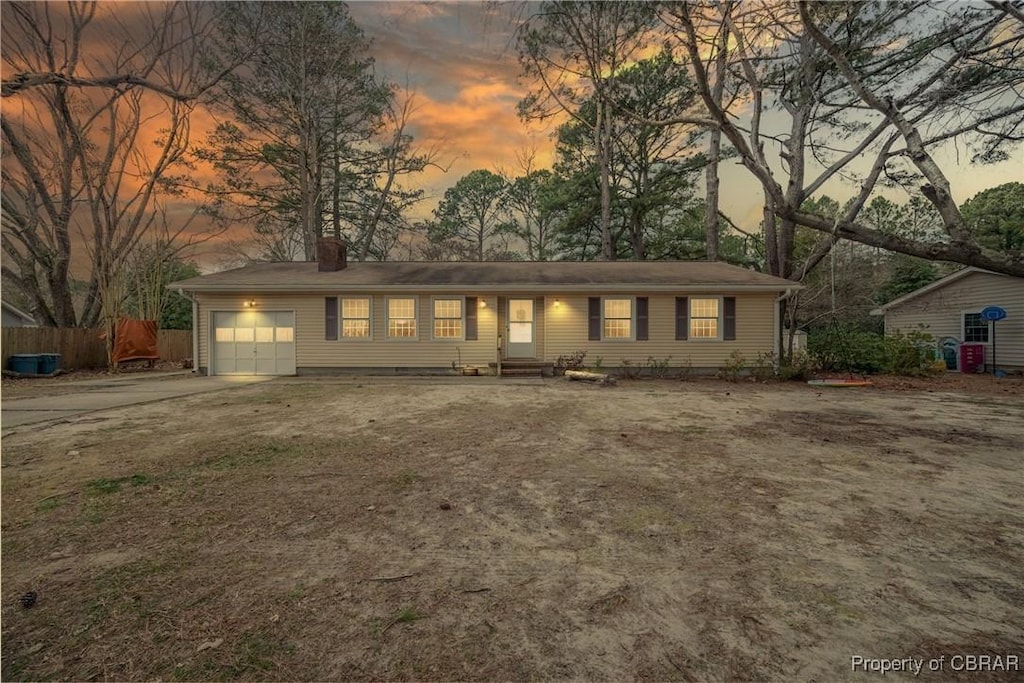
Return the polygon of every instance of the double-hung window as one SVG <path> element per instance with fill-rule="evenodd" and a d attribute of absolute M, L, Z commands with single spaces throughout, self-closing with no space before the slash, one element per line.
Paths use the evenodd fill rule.
<path fill-rule="evenodd" d="M 370 299 L 366 297 L 341 298 L 341 338 L 346 339 L 369 339 L 371 335 L 371 308 Z"/>
<path fill-rule="evenodd" d="M 438 298 L 433 300 L 433 339 L 462 339 L 464 335 L 463 298 Z"/>
<path fill-rule="evenodd" d="M 736 339 L 737 319 L 737 298 L 732 296 L 717 297 L 688 297 L 682 296 L 675 299 L 676 323 L 675 337 L 677 341 L 730 341 Z"/>
<path fill-rule="evenodd" d="M 396 298 L 387 299 L 388 337 L 394 339 L 413 339 L 417 337 L 416 299 L 412 297 L 406 298 Z"/>
<path fill-rule="evenodd" d="M 604 298 L 602 302 L 603 306 L 603 339 L 610 340 L 630 340 L 633 336 L 633 300 L 629 298 Z"/>
<path fill-rule="evenodd" d="M 982 318 L 981 313 L 964 313 L 963 318 L 963 336 L 964 342 L 971 343 L 989 343 L 989 322 Z"/>
<path fill-rule="evenodd" d="M 615 296 L 611 297 L 588 297 L 588 341 L 644 341 L 648 340 L 649 316 L 649 297 L 634 297 Z"/>
<path fill-rule="evenodd" d="M 690 339 L 720 339 L 720 298 L 690 298 Z"/>

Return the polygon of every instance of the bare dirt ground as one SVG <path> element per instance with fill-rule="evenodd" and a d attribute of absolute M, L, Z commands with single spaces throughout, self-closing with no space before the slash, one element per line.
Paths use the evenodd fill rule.
<path fill-rule="evenodd" d="M 961 654 L 1024 655 L 1024 396 L 1008 382 L 965 393 L 943 385 L 823 390 L 801 385 L 638 381 L 607 388 L 566 383 L 363 379 L 294 379 L 89 415 L 69 424 L 8 430 L 2 441 L 2 678 L 13 679 L 296 679 L 877 680 L 877 674 L 851 672 L 851 657 L 934 657 Z M 1019 680 L 1019 672 L 958 673 L 949 666 L 922 679 Z M 18 600 L 30 590 L 39 597 L 28 610 Z"/>
<path fill-rule="evenodd" d="M 149 381 L 180 376 L 185 370 L 181 362 L 159 361 L 152 368 L 141 362 L 123 363 L 117 373 L 102 369 L 87 369 L 75 370 L 51 377 L 0 377 L 0 391 L 4 398 L 28 398 L 76 393 L 83 390 L 79 385 L 82 381 L 93 381 L 104 380 L 117 381 L 143 378 Z"/>

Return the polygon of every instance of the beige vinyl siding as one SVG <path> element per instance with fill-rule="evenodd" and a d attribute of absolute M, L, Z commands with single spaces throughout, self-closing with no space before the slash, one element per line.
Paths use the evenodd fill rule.
<path fill-rule="evenodd" d="M 610 294 L 616 298 L 647 296 L 649 301 L 649 339 L 645 341 L 588 341 L 588 295 L 558 296 L 559 306 L 554 305 L 554 296 L 546 297 L 545 316 L 547 327 L 544 359 L 555 363 L 559 356 L 583 350 L 587 352 L 585 363 L 591 367 L 600 356 L 604 368 L 621 367 L 623 359 L 642 367 L 650 356 L 662 360 L 671 355 L 671 366 L 685 365 L 689 361 L 694 368 L 720 368 L 732 352 L 737 349 L 750 363 L 760 354 L 774 350 L 774 310 L 777 295 L 770 293 L 738 294 L 724 291 L 717 293 L 692 294 L 680 291 L 679 296 L 703 298 L 736 296 L 736 339 L 732 341 L 693 340 L 679 341 L 675 340 L 675 294 Z"/>
<path fill-rule="evenodd" d="M 372 340 L 341 339 L 337 341 L 325 341 L 325 299 L 330 293 L 312 293 L 243 295 L 239 294 L 223 295 L 199 294 L 199 366 L 208 368 L 211 311 L 243 310 L 243 301 L 254 300 L 258 311 L 295 310 L 296 368 L 391 368 L 398 367 L 445 368 L 458 359 L 456 347 L 458 347 L 463 364 L 485 367 L 496 360 L 496 296 L 480 296 L 487 306 L 478 308 L 478 341 L 432 339 L 432 295 L 419 293 L 387 293 L 344 294 L 349 297 L 371 296 Z M 386 297 L 416 297 L 418 302 L 417 340 L 394 340 L 387 337 Z"/>
<path fill-rule="evenodd" d="M 324 340 L 324 302 L 327 292 L 268 295 L 199 294 L 199 366 L 209 367 L 210 312 L 243 310 L 242 301 L 254 300 L 258 310 L 295 310 L 296 368 L 446 368 L 457 359 L 456 346 L 464 364 L 484 367 L 496 361 L 496 343 L 500 324 L 504 336 L 507 296 L 477 295 L 487 306 L 478 309 L 478 341 L 432 340 L 432 293 L 367 293 L 344 296 L 371 296 L 372 340 Z M 514 298 L 534 298 L 537 358 L 554 363 L 561 356 L 580 350 L 587 351 L 586 363 L 591 366 L 599 356 L 605 368 L 619 367 L 625 359 L 642 366 L 652 356 L 660 360 L 672 355 L 673 367 L 690 362 L 694 368 L 720 368 L 734 349 L 752 363 L 759 353 L 773 351 L 773 337 L 775 293 L 740 293 L 726 291 L 696 294 L 680 292 L 680 296 L 696 297 L 736 296 L 736 341 L 675 340 L 675 294 L 615 293 L 613 297 L 649 297 L 649 339 L 645 341 L 588 341 L 588 295 L 584 294 L 515 294 Z M 387 338 L 386 297 L 418 297 L 418 340 L 392 340 Z"/>
<path fill-rule="evenodd" d="M 1000 367 L 1024 368 L 1024 278 L 980 272 L 976 272 L 890 309 L 885 314 L 885 330 L 888 335 L 898 330 L 905 332 L 920 329 L 921 326 L 938 341 L 945 337 L 954 337 L 961 342 L 963 338 L 962 319 L 964 312 L 977 312 L 988 306 L 1000 306 L 1006 310 L 1007 318 L 996 323 L 997 361 Z M 986 346 L 986 363 L 991 363 L 991 327 L 990 341 Z"/>

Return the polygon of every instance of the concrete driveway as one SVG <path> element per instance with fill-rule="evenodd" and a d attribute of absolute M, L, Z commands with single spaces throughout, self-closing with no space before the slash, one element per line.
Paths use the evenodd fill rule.
<path fill-rule="evenodd" d="M 60 393 L 56 395 L 25 398 L 3 398 L 0 425 L 4 430 L 23 425 L 72 418 L 88 413 L 109 409 L 166 400 L 173 398 L 243 386 L 274 379 L 273 377 L 197 377 L 190 375 L 178 377 L 116 377 L 53 385 Z M 75 393 L 66 393 L 73 388 Z"/>

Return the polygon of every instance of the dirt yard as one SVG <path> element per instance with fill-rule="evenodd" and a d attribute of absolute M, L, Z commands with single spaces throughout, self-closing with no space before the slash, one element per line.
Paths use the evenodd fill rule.
<path fill-rule="evenodd" d="M 867 389 L 814 389 L 809 386 L 637 381 L 606 388 L 561 381 L 289 379 L 82 417 L 70 423 L 5 430 L 2 446 L 2 679 L 292 679 L 881 680 L 878 674 L 851 671 L 851 658 L 947 658 L 941 670 L 917 679 L 1020 680 L 1021 671 L 973 673 L 952 670 L 951 655 L 1024 655 L 1024 397 L 1015 384 L 985 384 L 986 390 L 952 394 L 942 383 Z M 30 609 L 19 602 L 31 590 L 38 597 Z"/>

